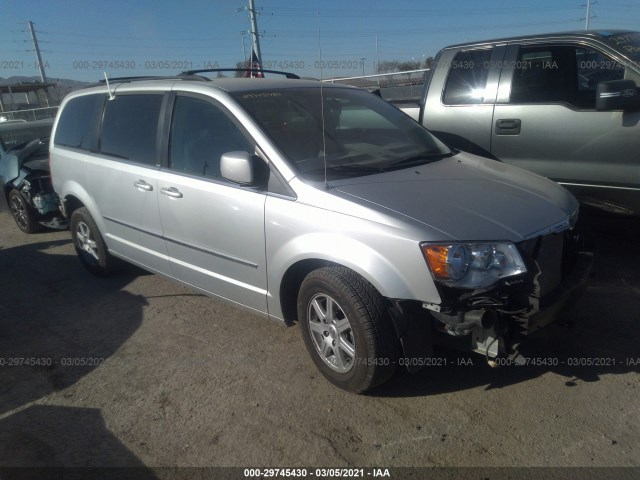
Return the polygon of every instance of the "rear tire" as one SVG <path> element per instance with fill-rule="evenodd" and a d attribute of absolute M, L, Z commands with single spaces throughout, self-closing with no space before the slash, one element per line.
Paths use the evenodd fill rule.
<path fill-rule="evenodd" d="M 14 189 L 9 192 L 8 201 L 11 213 L 19 229 L 26 234 L 30 234 L 38 232 L 43 228 L 36 220 L 36 214 L 34 210 L 27 202 L 23 195 L 18 190 Z"/>
<path fill-rule="evenodd" d="M 387 381 L 396 370 L 399 348 L 399 342 L 388 313 L 384 299 L 374 287 L 353 271 L 342 267 L 325 267 L 309 273 L 303 282 L 298 297 L 297 312 L 305 345 L 316 366 L 327 379 L 342 389 L 358 393 L 362 393 Z"/>
<path fill-rule="evenodd" d="M 96 224 L 92 217 L 86 208 L 82 207 L 74 211 L 71 216 L 70 225 L 71 234 L 76 252 L 81 262 L 86 269 L 93 274 L 99 276 L 106 276 L 116 271 L 119 263 L 117 259 L 110 255 Z"/>

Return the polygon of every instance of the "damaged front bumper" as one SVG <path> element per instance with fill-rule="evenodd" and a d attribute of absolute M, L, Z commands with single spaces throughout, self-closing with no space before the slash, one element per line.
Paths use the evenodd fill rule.
<path fill-rule="evenodd" d="M 523 337 L 536 330 L 559 319 L 566 308 L 575 302 L 585 288 L 592 268 L 594 254 L 580 249 L 580 239 L 573 230 L 536 238 L 517 245 L 527 265 L 527 273 L 503 281 L 497 286 L 488 291 L 470 291 L 447 287 L 440 288 L 442 301 L 441 305 L 423 304 L 423 308 L 429 310 L 438 342 L 471 350 L 484 355 L 490 360 L 503 356 L 517 357 L 517 348 Z M 455 341 L 451 341 L 450 337 L 460 337 Z"/>

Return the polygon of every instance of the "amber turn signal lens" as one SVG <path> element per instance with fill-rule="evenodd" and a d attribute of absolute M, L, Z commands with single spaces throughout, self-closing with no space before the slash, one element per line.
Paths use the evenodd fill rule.
<path fill-rule="evenodd" d="M 449 249 L 445 246 L 433 245 L 422 245 L 422 252 L 429 266 L 434 277 L 440 280 L 445 280 L 449 278 L 447 266 L 447 261 L 449 253 Z"/>
<path fill-rule="evenodd" d="M 446 281 L 444 280 L 458 281 L 464 277 L 468 269 L 471 258 L 471 254 L 468 247 L 462 244 L 450 244 L 428 245 L 422 245 L 423 253 L 434 277 L 438 280 Z"/>

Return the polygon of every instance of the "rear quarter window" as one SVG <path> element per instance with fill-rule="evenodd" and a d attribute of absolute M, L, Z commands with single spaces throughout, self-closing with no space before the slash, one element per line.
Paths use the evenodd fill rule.
<path fill-rule="evenodd" d="M 163 94 L 133 94 L 117 96 L 106 103 L 100 142 L 100 152 L 104 154 L 130 161 L 152 165 L 160 164 L 156 145 L 159 118 L 163 100 Z"/>
<path fill-rule="evenodd" d="M 64 146 L 88 150 L 97 150 L 97 128 L 106 96 L 101 94 L 99 95 L 87 95 L 74 98 L 69 101 L 61 112 L 56 131 L 54 141 L 54 145 Z"/>

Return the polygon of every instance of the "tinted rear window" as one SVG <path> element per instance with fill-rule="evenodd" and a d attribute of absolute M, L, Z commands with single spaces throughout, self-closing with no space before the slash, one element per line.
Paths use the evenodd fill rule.
<path fill-rule="evenodd" d="M 97 147 L 97 127 L 105 97 L 101 94 L 99 95 L 90 95 L 78 97 L 69 101 L 61 113 L 54 140 L 54 144 L 65 146 L 90 150 L 95 150 Z"/>
<path fill-rule="evenodd" d="M 135 95 L 121 95 L 112 100 L 108 101 L 106 105 L 101 136 L 100 149 L 101 153 L 132 161 L 153 165 L 159 163 L 159 159 L 156 154 L 156 145 L 158 124 L 163 98 L 163 94 L 137 94 Z"/>

